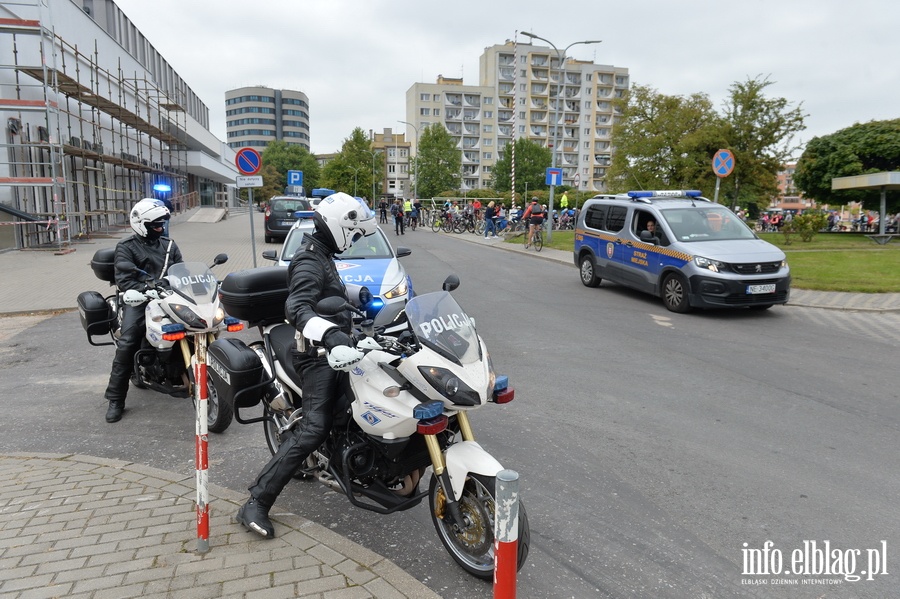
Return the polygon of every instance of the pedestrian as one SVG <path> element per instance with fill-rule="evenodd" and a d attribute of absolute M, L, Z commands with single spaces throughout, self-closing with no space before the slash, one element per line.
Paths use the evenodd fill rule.
<path fill-rule="evenodd" d="M 386 224 L 387 222 L 388 205 L 386 199 L 382 198 L 379 203 L 380 224 Z"/>
<path fill-rule="evenodd" d="M 394 218 L 395 230 L 395 235 L 405 235 L 404 226 L 404 216 L 403 205 L 400 199 L 396 199 L 391 207 L 391 214 Z"/>
<path fill-rule="evenodd" d="M 134 235 L 118 242 L 115 249 L 115 264 L 127 264 L 132 265 L 158 279 L 162 279 L 170 266 L 183 261 L 181 252 L 173 240 L 163 236 L 164 224 L 170 217 L 170 212 L 160 199 L 145 198 L 136 203 L 129 214 L 129 222 Z M 105 418 L 109 424 L 121 420 L 130 379 L 133 375 L 135 356 L 140 348 L 146 333 L 145 305 L 133 306 L 125 304 L 123 308 L 121 330 L 104 398 L 108 401 L 108 409 Z M 115 280 L 118 291 L 123 292 L 130 290 L 144 291 L 146 284 L 135 270 L 122 271 L 115 267 Z"/>
<path fill-rule="evenodd" d="M 304 351 L 295 346 L 291 347 L 292 365 L 302 381 L 303 416 L 294 433 L 286 434 L 277 452 L 267 463 L 249 488 L 250 497 L 237 513 L 236 520 L 247 529 L 269 540 L 276 534 L 268 513 L 280 493 L 311 453 L 321 445 L 331 430 L 336 402 L 342 395 L 344 386 L 349 384 L 346 373 L 334 370 L 329 366 L 327 355 L 319 355 L 318 350 L 322 347 L 329 351 L 340 346 L 352 346 L 351 333 L 352 318 L 349 312 L 345 311 L 327 320 L 332 326 L 325 331 L 321 341 L 315 343 L 300 336 Z M 288 321 L 299 333 L 308 322 L 318 317 L 314 306 L 323 298 L 337 296 L 348 301 L 344 284 L 335 267 L 334 255 L 348 250 L 355 241 L 376 231 L 374 214 L 346 193 L 338 192 L 326 198 L 316 206 L 314 215 L 315 231 L 304 235 L 301 247 L 294 255 L 288 268 L 288 296 L 285 307 L 285 314 Z"/>
<path fill-rule="evenodd" d="M 488 204 L 484 214 L 485 228 L 484 238 L 488 239 L 488 232 L 492 233 L 492 238 L 497 238 L 496 217 L 495 202 L 491 200 Z"/>
<path fill-rule="evenodd" d="M 560 199 L 560 207 L 561 211 L 565 211 L 568 207 L 568 201 L 567 192 L 565 191 L 564 190 Z"/>

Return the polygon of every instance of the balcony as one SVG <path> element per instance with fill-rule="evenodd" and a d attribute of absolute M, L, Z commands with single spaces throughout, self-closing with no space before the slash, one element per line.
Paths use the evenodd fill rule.
<path fill-rule="evenodd" d="M 594 154 L 594 160 L 595 164 L 603 166 L 609 166 L 611 162 L 611 157 L 607 154 Z"/>
<path fill-rule="evenodd" d="M 547 123 L 547 117 L 548 113 L 545 111 L 532 111 L 530 117 L 530 122 L 534 123 L 536 122 L 543 123 Z"/>
<path fill-rule="evenodd" d="M 515 61 L 515 56 L 508 54 L 500 54 L 498 58 L 498 64 L 501 66 L 508 66 L 513 65 L 514 67 Z"/>
<path fill-rule="evenodd" d="M 512 134 L 512 127 L 508 125 L 499 125 L 498 128 L 499 134 L 503 136 L 511 136 Z"/>
<path fill-rule="evenodd" d="M 499 70 L 499 80 L 504 81 L 514 81 L 515 77 L 515 69 L 507 67 L 501 67 Z"/>
<path fill-rule="evenodd" d="M 581 85 L 581 76 L 577 74 L 571 74 L 567 73 L 565 80 L 566 84 L 573 85 Z"/>
<path fill-rule="evenodd" d="M 534 67 L 547 67 L 549 63 L 548 57 L 544 56 L 532 55 L 532 59 L 531 64 Z"/>
<path fill-rule="evenodd" d="M 534 109 L 546 110 L 548 108 L 548 104 L 545 100 L 537 98 L 532 98 L 531 104 L 531 108 Z"/>
<path fill-rule="evenodd" d="M 610 102 L 606 101 L 598 101 L 597 104 L 597 110 L 599 111 L 608 112 L 612 109 L 612 105 Z"/>
<path fill-rule="evenodd" d="M 595 135 L 596 137 L 605 138 L 609 138 L 611 130 L 610 128 L 596 128 L 595 131 Z"/>
<path fill-rule="evenodd" d="M 601 168 L 594 168 L 593 171 L 593 177 L 596 178 L 601 178 L 606 176 L 607 169 L 603 167 L 599 167 Z"/>
<path fill-rule="evenodd" d="M 611 143 L 608 141 L 596 141 L 594 145 L 596 151 L 610 150 Z"/>
<path fill-rule="evenodd" d="M 465 110 L 463 113 L 463 119 L 467 121 L 479 120 L 479 110 Z"/>
<path fill-rule="evenodd" d="M 478 163 L 481 155 L 477 152 L 463 152 L 463 163 Z"/>
<path fill-rule="evenodd" d="M 479 133 L 479 125 L 476 123 L 464 123 L 464 130 L 467 135 L 473 135 L 477 136 Z"/>
<path fill-rule="evenodd" d="M 540 95 L 542 96 L 547 94 L 548 87 L 546 84 L 536 83 L 531 85 L 531 91 L 532 95 Z"/>
<path fill-rule="evenodd" d="M 498 85 L 498 90 L 500 95 L 514 95 L 514 87 L 512 84 L 505 83 Z"/>
<path fill-rule="evenodd" d="M 469 106 L 480 107 L 481 103 L 481 96 L 474 94 L 465 94 L 463 97 L 464 102 Z"/>
<path fill-rule="evenodd" d="M 462 145 L 463 149 L 473 149 L 478 147 L 479 138 L 475 137 L 463 137 L 463 141 Z"/>
<path fill-rule="evenodd" d="M 606 98 L 611 96 L 613 91 L 612 88 L 606 87 L 598 87 L 597 89 L 596 96 L 599 98 Z"/>
<path fill-rule="evenodd" d="M 462 111 L 458 109 L 446 109 L 445 114 L 446 120 L 459 120 L 462 113 Z"/>
<path fill-rule="evenodd" d="M 453 135 L 462 135 L 462 127 L 458 124 L 447 124 L 446 127 L 449 133 Z"/>
<path fill-rule="evenodd" d="M 547 128 L 544 126 L 536 126 L 532 125 L 530 128 L 530 135 L 537 137 L 546 137 L 547 133 Z"/>
<path fill-rule="evenodd" d="M 498 122 L 512 122 L 514 113 L 510 110 L 498 110 Z"/>
<path fill-rule="evenodd" d="M 544 81 L 548 81 L 548 71 L 545 69 L 532 69 L 532 77 L 537 80 Z"/>
<path fill-rule="evenodd" d="M 565 101 L 565 110 L 569 112 L 573 112 L 577 113 L 580 112 L 580 102 L 576 101 Z"/>
<path fill-rule="evenodd" d="M 446 104 L 454 106 L 462 106 L 462 99 L 460 94 L 454 94 L 446 93 L 445 96 Z"/>

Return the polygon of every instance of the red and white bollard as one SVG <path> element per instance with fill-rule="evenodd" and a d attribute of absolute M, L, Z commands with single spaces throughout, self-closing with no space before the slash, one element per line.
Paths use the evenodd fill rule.
<path fill-rule="evenodd" d="M 518 472 L 506 469 L 499 472 L 496 476 L 495 506 L 494 547 L 494 599 L 515 599 L 516 595 L 517 556 L 518 540 Z"/>
<path fill-rule="evenodd" d="M 209 551 L 208 458 L 208 403 L 206 349 L 206 335 L 198 335 L 196 339 L 196 351 L 194 365 L 195 397 L 196 403 L 196 452 L 195 459 L 197 492 L 196 497 L 197 521 L 197 552 L 202 554 Z"/>

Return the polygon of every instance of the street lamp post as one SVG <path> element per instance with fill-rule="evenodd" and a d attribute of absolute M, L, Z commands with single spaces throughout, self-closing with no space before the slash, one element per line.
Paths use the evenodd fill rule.
<path fill-rule="evenodd" d="M 417 147 L 418 131 L 417 127 L 411 123 L 405 121 L 399 120 L 398 122 L 411 126 L 415 132 L 415 138 L 416 156 L 414 164 L 415 179 L 414 180 L 414 199 L 418 199 L 417 190 L 417 179 L 418 181 L 417 163 L 418 148 Z"/>
<path fill-rule="evenodd" d="M 357 181 L 358 171 L 363 167 L 354 167 L 350 166 L 349 168 L 351 168 L 354 172 L 354 197 L 358 196 L 357 189 Z"/>
<path fill-rule="evenodd" d="M 558 141 L 559 135 L 559 106 L 562 99 L 565 73 L 564 60 L 566 51 L 574 45 L 583 44 L 594 44 L 601 43 L 601 40 L 596 40 L 580 41 L 574 42 L 565 47 L 562 52 L 551 42 L 544 38 L 528 32 L 522 32 L 522 34 L 530 38 L 537 39 L 546 42 L 556 51 L 558 59 L 559 77 L 557 92 L 557 100 L 554 109 L 554 123 L 555 127 L 553 137 L 553 146 L 551 156 L 551 168 L 555 168 L 557 164 Z M 554 199 L 555 184 L 551 183 L 549 194 L 548 218 L 547 237 L 548 243 L 552 238 Z"/>
<path fill-rule="evenodd" d="M 377 153 L 373 151 L 363 150 L 363 151 L 372 156 L 372 196 L 370 199 L 373 209 L 375 205 L 375 197 L 374 199 L 375 191 L 375 169 L 376 159 Z"/>

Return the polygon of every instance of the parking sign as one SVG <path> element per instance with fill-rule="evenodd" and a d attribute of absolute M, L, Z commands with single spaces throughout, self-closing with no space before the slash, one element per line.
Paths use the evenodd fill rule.
<path fill-rule="evenodd" d="M 296 170 L 289 170 L 287 173 L 287 186 L 303 186 L 303 172 Z"/>

